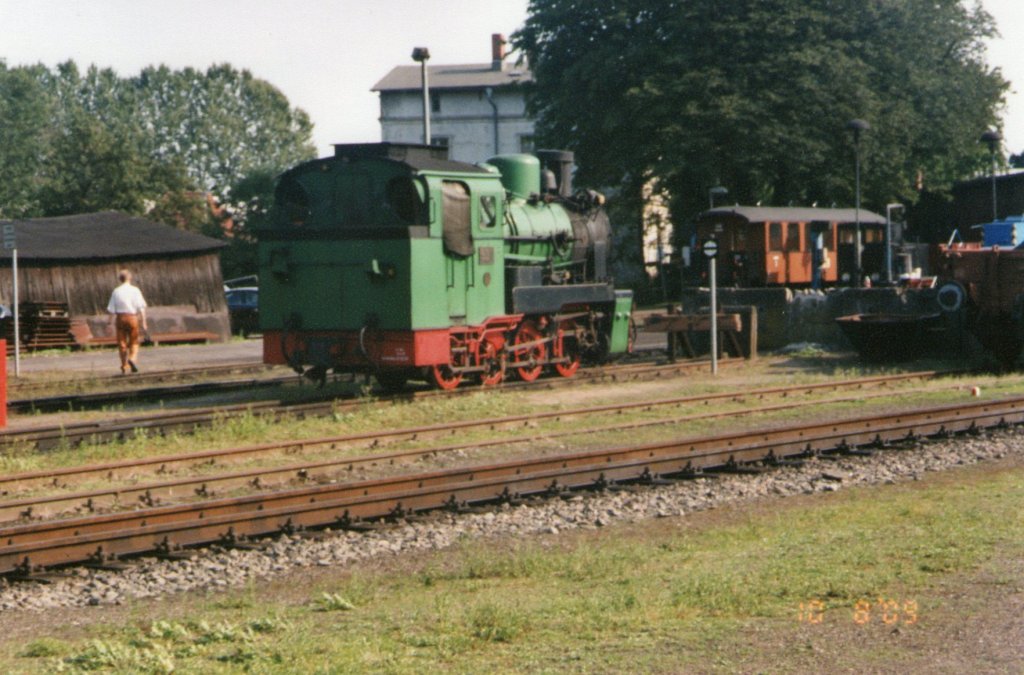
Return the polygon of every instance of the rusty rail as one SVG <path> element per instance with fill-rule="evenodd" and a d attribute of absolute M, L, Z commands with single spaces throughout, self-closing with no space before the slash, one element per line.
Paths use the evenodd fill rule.
<path fill-rule="evenodd" d="M 568 489 L 603 486 L 613 482 L 672 475 L 687 475 L 705 469 L 736 463 L 769 462 L 786 457 L 1024 422 L 1024 396 L 982 403 L 937 406 L 890 416 L 869 416 L 836 422 L 796 425 L 784 428 L 676 440 L 629 447 L 534 458 L 335 485 L 326 485 L 227 499 L 0 528 L 0 573 L 22 572 L 71 563 L 109 560 L 122 556 L 215 542 L 232 543 L 242 539 L 305 527 L 346 526 L 358 520 Z"/>
<path fill-rule="evenodd" d="M 499 417 L 342 435 L 161 456 L 137 458 L 95 465 L 45 470 L 0 476 L 0 496 L 14 491 L 49 485 L 58 486 L 88 478 L 134 477 L 141 471 L 165 473 L 183 466 L 199 466 L 221 460 L 245 458 L 274 453 L 296 453 L 319 447 L 335 448 L 368 441 L 376 448 L 383 442 L 413 441 L 448 436 L 456 432 L 482 428 L 493 430 L 516 427 L 538 420 L 558 421 L 574 417 L 685 405 L 695 403 L 706 404 L 743 401 L 773 397 L 786 397 L 831 391 L 856 390 L 919 379 L 931 379 L 944 374 L 937 371 L 923 371 L 916 373 L 879 376 L 825 382 L 681 396 L 635 402 L 601 405 Z"/>
<path fill-rule="evenodd" d="M 189 433 L 198 428 L 212 425 L 215 420 L 251 414 L 257 415 L 309 417 L 333 414 L 340 407 L 354 407 L 366 404 L 366 399 L 354 395 L 340 398 L 319 396 L 313 401 L 286 403 L 277 400 L 263 401 L 157 413 L 149 413 L 112 420 L 104 420 L 19 430 L 11 429 L 0 431 L 0 446 L 26 444 L 41 450 L 47 450 L 88 441 L 96 442 L 124 440 L 136 435 L 139 431 L 161 433 Z M 644 378 L 670 377 L 708 367 L 706 359 L 664 365 L 634 364 L 582 370 L 572 378 L 546 378 L 533 383 L 515 382 L 495 387 L 493 391 L 513 391 L 523 388 L 554 388 L 585 380 L 609 380 L 616 381 Z M 464 387 L 454 391 L 417 390 L 380 398 L 379 403 L 388 404 L 435 396 L 467 395 L 481 390 L 477 387 Z"/>
<path fill-rule="evenodd" d="M 261 467 L 240 471 L 210 475 L 190 476 L 154 482 L 110 487 L 74 493 L 62 493 L 11 500 L 0 500 L 0 523 L 22 519 L 37 519 L 63 516 L 74 509 L 82 513 L 92 513 L 117 507 L 154 506 L 167 500 L 214 496 L 226 490 L 243 488 L 258 489 L 275 488 L 288 481 L 313 482 L 334 479 L 339 473 L 384 466 L 392 466 L 444 455 L 457 451 L 509 446 L 547 441 L 567 437 L 679 424 L 697 420 L 754 415 L 809 406 L 864 400 L 882 396 L 893 396 L 896 392 L 890 390 L 830 399 L 804 400 L 740 410 L 707 412 L 682 416 L 590 427 L 583 431 L 573 429 L 527 435 L 504 436 L 481 441 L 465 442 L 389 453 L 337 458 L 279 466 Z M 652 402 L 645 409 L 650 410 L 670 403 Z M 570 417 L 587 411 L 581 410 L 564 415 Z M 17 483 L 17 479 L 9 479 L 7 483 Z"/>

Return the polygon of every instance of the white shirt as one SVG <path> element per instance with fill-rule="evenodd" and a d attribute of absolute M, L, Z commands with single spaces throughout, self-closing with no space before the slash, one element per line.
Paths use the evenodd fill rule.
<path fill-rule="evenodd" d="M 107 311 L 112 314 L 137 314 L 147 306 L 140 289 L 126 281 L 114 289 L 108 304 Z"/>

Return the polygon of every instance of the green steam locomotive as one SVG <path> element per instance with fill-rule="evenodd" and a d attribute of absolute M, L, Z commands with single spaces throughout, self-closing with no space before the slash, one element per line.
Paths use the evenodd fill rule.
<path fill-rule="evenodd" d="M 382 143 L 336 145 L 334 156 L 303 163 L 284 173 L 277 184 L 272 224 L 259 232 L 260 318 L 266 364 L 285 364 L 316 379 L 333 372 L 373 373 L 384 388 L 398 389 L 411 379 L 424 379 L 442 389 L 454 389 L 467 377 L 492 386 L 511 374 L 530 382 L 548 370 L 570 378 L 583 363 L 602 362 L 631 348 L 632 291 L 614 289 L 608 270 L 610 227 L 601 194 L 572 190 L 572 152 L 556 151 L 497 156 L 478 166 L 449 160 L 444 147 Z"/>

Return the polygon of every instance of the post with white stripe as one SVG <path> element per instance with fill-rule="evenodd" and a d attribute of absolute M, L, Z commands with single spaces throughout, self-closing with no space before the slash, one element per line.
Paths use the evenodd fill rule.
<path fill-rule="evenodd" d="M 714 238 L 706 240 L 703 244 L 702 249 L 709 262 L 710 306 L 710 334 L 711 354 L 712 374 L 717 375 L 718 367 L 717 305 L 716 259 L 718 251 L 718 244 Z"/>
<path fill-rule="evenodd" d="M 14 353 L 15 367 L 14 371 L 15 377 L 20 377 L 20 336 L 19 313 L 18 257 L 15 227 L 14 223 L 5 223 L 2 232 L 4 249 L 12 251 L 12 272 L 13 278 L 12 291 L 12 305 L 14 336 Z"/>

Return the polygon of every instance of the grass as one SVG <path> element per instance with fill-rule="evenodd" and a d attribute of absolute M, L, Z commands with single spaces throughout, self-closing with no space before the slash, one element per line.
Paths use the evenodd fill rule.
<path fill-rule="evenodd" d="M 363 672 L 599 671 L 610 672 L 734 670 L 761 657 L 740 632 L 755 629 L 789 635 L 802 602 L 820 601 L 825 624 L 848 623 L 858 600 L 882 597 L 913 598 L 928 619 L 956 609 L 934 591 L 948 576 L 972 571 L 1001 554 L 1017 560 L 1024 552 L 1024 519 L 1006 517 L 1024 501 L 1024 469 L 997 472 L 974 469 L 931 478 L 927 483 L 857 489 L 780 503 L 778 510 L 752 506 L 571 535 L 557 540 L 472 541 L 394 569 L 361 569 L 318 576 L 316 582 L 263 584 L 209 600 L 183 599 L 174 610 L 158 603 L 134 609 L 128 618 L 84 632 L 54 627 L 25 646 L 0 641 L 0 670 L 93 669 L 139 672 Z M 843 649 L 849 664 L 870 663 L 877 645 L 852 639 Z"/>

